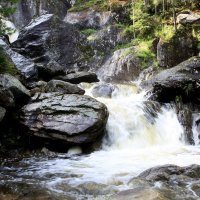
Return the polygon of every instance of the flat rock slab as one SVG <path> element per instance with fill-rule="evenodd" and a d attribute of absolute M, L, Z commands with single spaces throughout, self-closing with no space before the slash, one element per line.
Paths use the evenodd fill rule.
<path fill-rule="evenodd" d="M 59 80 L 61 80 L 72 83 L 73 84 L 78 84 L 83 82 L 90 83 L 97 82 L 99 81 L 97 75 L 94 73 L 90 72 L 86 72 L 82 71 L 83 72 L 77 72 L 68 74 L 65 76 L 61 76 L 55 77 Z"/>
<path fill-rule="evenodd" d="M 74 94 L 48 93 L 37 93 L 32 99 L 30 103 L 22 108 L 21 123 L 25 125 L 28 129 L 28 133 L 39 137 L 52 139 L 53 140 L 61 140 L 73 144 L 79 144 L 90 143 L 95 142 L 96 139 L 104 135 L 104 132 L 108 116 L 108 112 L 105 105 L 90 97 Z"/>

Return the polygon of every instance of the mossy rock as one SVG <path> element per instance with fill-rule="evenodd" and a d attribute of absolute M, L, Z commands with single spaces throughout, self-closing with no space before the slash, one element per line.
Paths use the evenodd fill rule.
<path fill-rule="evenodd" d="M 2 48 L 0 46 L 0 73 L 8 73 L 14 76 L 19 75 L 19 71 L 16 68 L 12 61 L 6 54 Z"/>

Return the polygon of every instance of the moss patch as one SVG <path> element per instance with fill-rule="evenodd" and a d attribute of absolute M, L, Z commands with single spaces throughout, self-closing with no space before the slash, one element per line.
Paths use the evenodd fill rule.
<path fill-rule="evenodd" d="M 13 63 L 8 56 L 7 56 L 2 48 L 0 48 L 0 73 L 8 73 L 14 76 L 17 75 L 19 75 L 19 71 L 18 71 Z"/>

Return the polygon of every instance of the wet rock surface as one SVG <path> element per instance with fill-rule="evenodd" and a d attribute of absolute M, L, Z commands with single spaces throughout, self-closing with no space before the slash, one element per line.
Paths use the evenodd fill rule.
<path fill-rule="evenodd" d="M 8 74 L 0 74 L 0 95 L 1 93 L 3 98 L 0 101 L 2 106 L 9 107 L 11 107 L 15 105 L 18 106 L 18 107 L 23 105 L 29 100 L 30 96 L 29 90 L 27 90 L 23 84 L 16 78 Z"/>
<path fill-rule="evenodd" d="M 151 80 L 143 82 L 142 86 L 152 87 L 152 95 L 150 98 L 157 101 L 161 102 L 168 103 L 172 101 L 187 103 L 188 102 L 198 103 L 200 99 L 200 89 L 199 85 L 200 73 L 200 58 L 198 57 L 193 57 L 188 60 L 170 69 L 164 70 L 152 78 Z"/>
<path fill-rule="evenodd" d="M 44 91 L 48 93 L 49 92 L 57 92 L 65 94 L 78 94 L 82 95 L 86 92 L 84 90 L 73 84 L 71 84 L 67 82 L 59 80 L 52 80 L 48 82 L 44 88 Z"/>
<path fill-rule="evenodd" d="M 118 195 L 118 199 L 128 196 L 130 199 L 134 197 L 140 199 L 146 199 L 142 196 L 148 193 L 149 198 L 145 197 L 148 199 L 164 199 L 169 200 L 174 199 L 178 200 L 185 199 L 190 199 L 194 200 L 199 198 L 198 190 L 199 186 L 199 175 L 200 165 L 193 165 L 186 167 L 180 167 L 173 165 L 163 165 L 165 166 L 160 166 L 149 169 L 143 172 L 138 176 L 129 181 L 129 185 L 135 188 L 129 191 L 125 191 Z M 143 194 L 142 189 L 144 192 Z"/>
<path fill-rule="evenodd" d="M 48 72 L 49 69 L 49 63 L 58 63 L 62 67 L 62 71 L 64 71 L 71 67 L 75 64 L 81 65 L 82 60 L 84 60 L 84 56 L 81 50 L 77 44 L 79 43 L 82 44 L 82 48 L 84 48 L 84 38 L 82 38 L 80 33 L 75 29 L 73 25 L 65 23 L 57 17 L 52 14 L 47 14 L 39 17 L 35 19 L 29 24 L 23 28 L 19 35 L 18 40 L 13 43 L 12 45 L 15 50 L 26 56 L 30 58 L 35 62 L 36 62 L 38 66 L 43 68 L 46 66 Z M 57 70 L 57 65 L 53 66 L 55 67 L 51 66 L 53 70 Z"/>
<path fill-rule="evenodd" d="M 42 94 L 37 94 L 33 97 L 31 102 L 22 108 L 21 123 L 24 124 L 28 129 L 30 134 L 34 135 L 38 137 L 47 138 L 53 140 L 60 140 L 68 143 L 77 144 L 91 143 L 95 141 L 98 137 L 102 137 L 104 135 L 105 127 L 107 120 L 108 116 L 108 112 L 106 106 L 92 98 L 87 96 L 75 95 L 71 95 L 56 93 L 40 93 Z"/>
<path fill-rule="evenodd" d="M 92 90 L 92 94 L 95 98 L 98 97 L 102 97 L 111 98 L 112 96 L 112 94 L 117 87 L 111 84 L 102 84 L 95 86 Z"/>
<path fill-rule="evenodd" d="M 9 44 L 5 42 L 6 41 L 2 39 L 4 38 L 0 38 L 0 44 L 1 48 L 5 54 L 11 61 L 16 68 L 20 73 L 21 77 L 23 77 L 23 79 L 28 80 L 33 79 L 37 77 L 37 70 L 36 66 L 32 61 L 32 60 L 27 58 L 12 50 Z"/>
<path fill-rule="evenodd" d="M 56 79 L 61 80 L 74 84 L 78 84 L 84 82 L 89 83 L 98 82 L 99 80 L 96 74 L 91 72 L 87 72 L 81 71 L 83 72 L 78 72 L 70 73 L 64 76 L 57 76 Z"/>

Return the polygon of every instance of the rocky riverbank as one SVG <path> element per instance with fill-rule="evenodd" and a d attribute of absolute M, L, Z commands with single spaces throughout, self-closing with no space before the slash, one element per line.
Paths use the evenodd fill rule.
<path fill-rule="evenodd" d="M 9 18 L 19 30 L 19 37 L 11 45 L 7 36 L 0 36 L 0 184 L 0 199 L 6 200 L 11 199 L 20 200 L 31 199 L 78 199 L 82 200 L 91 199 L 110 199 L 114 200 L 127 199 L 138 199 L 195 200 L 200 198 L 199 170 L 200 118 L 200 61 L 199 52 L 200 32 L 199 28 L 200 20 L 199 3 L 194 3 L 188 8 L 186 3 L 176 10 L 176 32 L 173 28 L 172 11 L 169 4 L 164 14 L 159 3 L 153 6 L 150 2 L 137 1 L 135 7 L 135 25 L 133 29 L 132 10 L 132 4 L 125 1 L 118 1 L 108 4 L 103 1 L 76 2 L 60 0 L 56 2 L 49 1 L 20 0 L 16 6 L 16 12 Z"/>

